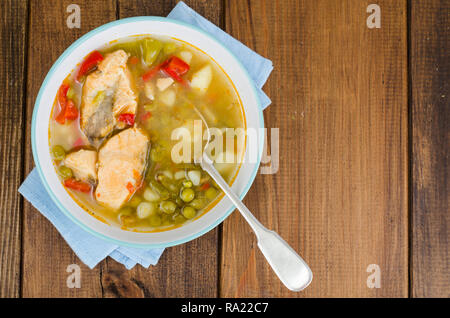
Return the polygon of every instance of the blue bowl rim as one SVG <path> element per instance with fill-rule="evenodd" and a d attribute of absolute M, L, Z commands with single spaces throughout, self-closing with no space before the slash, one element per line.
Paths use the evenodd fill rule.
<path fill-rule="evenodd" d="M 56 196 L 51 190 L 43 173 L 36 150 L 36 119 L 38 107 L 47 83 L 52 76 L 55 70 L 69 54 L 85 41 L 96 34 L 114 26 L 132 22 L 147 21 L 169 22 L 190 28 L 201 33 L 217 44 L 231 55 L 240 67 L 252 85 L 254 95 L 257 103 L 261 125 L 264 129 L 264 119 L 260 100 L 253 81 L 245 68 L 236 56 L 227 48 L 205 31 L 195 26 L 176 20 L 164 17 L 154 16 L 141 16 L 137 17 L 126 18 L 110 22 L 94 29 L 85 34 L 69 46 L 60 56 L 52 66 L 46 76 L 40 88 L 35 102 L 32 116 L 31 137 L 33 157 L 41 180 L 46 190 L 58 208 L 75 223 L 89 233 L 99 238 L 118 245 L 123 246 L 148 249 L 151 248 L 163 248 L 177 245 L 185 243 L 195 239 L 205 234 L 216 227 L 222 222 L 236 209 L 233 205 L 222 217 L 217 219 L 212 225 L 183 239 L 167 243 L 155 244 L 139 244 L 121 241 L 97 232 L 84 224 L 72 215 L 62 204 Z M 258 154 L 257 163 L 251 176 L 248 183 L 239 196 L 242 201 L 253 183 L 260 165 L 263 148 L 261 146 Z M 263 145 L 264 139 L 264 134 L 260 134 L 260 138 L 259 145 Z"/>

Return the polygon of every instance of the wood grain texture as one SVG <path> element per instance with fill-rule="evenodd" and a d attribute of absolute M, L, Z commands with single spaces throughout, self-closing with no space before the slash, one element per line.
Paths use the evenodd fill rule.
<path fill-rule="evenodd" d="M 191 243 L 166 249 L 157 266 L 145 270 L 139 266 L 130 271 L 109 258 L 92 271 L 83 265 L 50 223 L 17 193 L 18 185 L 33 167 L 30 140 L 31 116 L 36 96 L 45 75 L 59 55 L 77 38 L 96 27 L 118 18 L 146 15 L 167 15 L 178 1 L 115 0 L 77 1 L 82 13 L 81 29 L 68 29 L 66 7 L 74 1 L 7 0 L 2 2 L 0 32 L 2 41 L 0 83 L 1 188 L 0 193 L 0 297 L 347 297 L 407 297 L 408 291 L 408 159 L 411 163 L 410 277 L 410 297 L 450 297 L 448 264 L 449 150 L 449 2 L 436 0 L 410 2 L 410 133 L 408 133 L 407 83 L 407 0 L 375 2 L 381 6 L 382 28 L 370 30 L 366 27 L 366 2 L 354 0 L 336 1 L 279 0 L 275 1 L 201 0 L 185 1 L 189 6 L 261 54 L 273 60 L 275 68 L 264 89 L 274 102 L 264 113 L 266 127 L 280 127 L 280 168 L 276 175 L 259 175 L 244 202 L 266 226 L 279 232 L 309 263 L 315 275 L 312 285 L 302 293 L 292 293 L 283 287 L 264 260 L 248 227 L 236 212 L 219 227 Z M 82 289 L 68 289 L 66 267 L 73 263 L 81 265 Z M 378 264 L 381 269 L 381 289 L 369 289 L 366 285 L 368 264 Z M 412 158 L 408 158 L 408 136 L 411 143 Z"/>
<path fill-rule="evenodd" d="M 22 292 L 24 297 L 97 297 L 102 295 L 99 269 L 90 270 L 82 264 L 52 225 L 36 210 L 27 201 L 24 206 Z M 64 50 L 74 41 L 85 33 L 102 24 L 115 20 L 116 16 L 116 2 L 112 0 L 104 1 L 76 1 L 81 10 L 81 29 L 69 29 L 66 24 L 68 14 L 65 8 L 74 1 L 43 1 L 31 0 L 30 5 L 29 38 L 28 49 L 27 112 L 27 120 L 26 175 L 33 167 L 33 162 L 30 142 L 31 116 L 36 96 L 43 80 L 50 67 Z M 71 264 L 77 264 L 81 266 L 82 273 L 80 289 L 69 289 L 66 284 L 68 274 L 65 269 Z"/>
<path fill-rule="evenodd" d="M 272 61 L 275 68 L 264 89 L 274 102 L 264 113 L 266 126 L 280 128 L 280 166 L 276 175 L 258 175 L 244 202 L 267 227 L 276 231 L 302 255 L 314 271 L 314 280 L 306 290 L 300 293 L 289 292 L 278 280 L 257 248 L 254 236 L 237 212 L 224 221 L 220 295 L 226 297 L 408 297 L 408 283 L 407 152 L 408 148 L 407 105 L 407 22 L 406 1 L 377 1 L 381 8 L 382 24 L 381 29 L 368 29 L 366 25 L 368 3 L 360 1 L 226 1 L 226 31 Z M 381 269 L 381 288 L 369 289 L 366 284 L 368 264 L 378 264 Z"/>
<path fill-rule="evenodd" d="M 410 57 L 412 145 L 412 205 L 411 284 L 413 297 L 450 297 L 449 245 L 449 235 L 448 231 L 450 206 L 449 184 L 450 136 L 450 102 L 450 88 L 449 84 L 450 72 L 450 3 L 446 1 L 411 1 Z"/>
<path fill-rule="evenodd" d="M 24 122 L 24 100 L 23 96 L 25 76 L 26 34 L 26 26 L 27 12 L 27 1 L 3 1 L 0 18 L 0 34 L 1 42 L 0 59 L 1 63 L 0 76 L 0 175 L 1 182 L 0 195 L 0 230 L 1 234 L 0 253 L 0 298 L 20 296 L 20 268 L 21 234 L 20 230 L 22 201 L 17 191 L 22 179 L 22 175 L 24 140 L 23 132 Z"/>
<path fill-rule="evenodd" d="M 150 1 L 144 0 L 119 0 L 119 14 L 120 18 L 136 16 L 167 16 L 180 0 L 154 0 Z M 215 24 L 222 27 L 223 21 L 223 16 L 224 12 L 222 6 L 222 2 L 219 0 L 185 0 L 184 2 L 195 11 Z"/>
<path fill-rule="evenodd" d="M 122 265 L 108 258 L 102 265 L 102 279 L 103 293 L 105 297 L 217 297 L 218 267 L 218 230 L 214 229 L 207 234 L 189 243 L 174 247 L 167 248 L 157 266 L 152 266 L 148 269 L 138 266 L 127 272 Z M 119 1 L 118 11 L 120 18 L 143 15 L 153 15 L 166 16 L 175 5 L 177 1 Z M 190 1 L 186 3 L 214 23 L 220 24 L 221 9 L 219 1 Z"/>

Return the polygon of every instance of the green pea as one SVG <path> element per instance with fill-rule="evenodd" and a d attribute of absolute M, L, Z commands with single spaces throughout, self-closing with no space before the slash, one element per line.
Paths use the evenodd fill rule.
<path fill-rule="evenodd" d="M 54 145 L 56 146 L 53 146 L 51 153 L 54 160 L 62 160 L 64 159 L 66 154 L 65 151 L 63 147 L 59 145 Z"/>
<path fill-rule="evenodd" d="M 133 209 L 132 208 L 127 206 L 128 207 L 124 207 L 119 210 L 119 219 L 120 217 L 120 216 L 125 215 L 131 215 L 133 213 Z"/>
<path fill-rule="evenodd" d="M 195 191 L 191 188 L 186 188 L 182 190 L 180 194 L 181 199 L 185 202 L 190 202 L 194 199 L 195 195 Z"/>
<path fill-rule="evenodd" d="M 187 206 L 183 208 L 182 213 L 185 218 L 190 219 L 196 216 L 196 211 L 193 207 Z"/>
<path fill-rule="evenodd" d="M 211 187 L 207 189 L 205 193 L 206 198 L 210 200 L 214 199 L 217 195 L 218 191 L 213 187 Z"/>
<path fill-rule="evenodd" d="M 64 179 L 67 179 L 72 177 L 73 175 L 73 173 L 71 169 L 63 165 L 61 165 L 58 170 L 59 175 Z"/>
<path fill-rule="evenodd" d="M 161 210 L 165 213 L 167 214 L 171 214 L 174 213 L 177 207 L 176 203 L 166 200 L 168 201 L 162 201 L 160 205 Z"/>
<path fill-rule="evenodd" d="M 198 199 L 195 199 L 190 202 L 190 206 L 191 206 L 196 209 L 198 210 L 203 208 L 205 205 L 204 201 L 202 199 L 196 198 Z"/>
<path fill-rule="evenodd" d="M 176 197 L 175 200 L 176 204 L 181 207 L 182 206 L 184 205 L 184 201 L 179 197 Z"/>
<path fill-rule="evenodd" d="M 186 188 L 191 188 L 193 185 L 192 181 L 188 180 L 184 180 L 182 183 L 183 187 Z"/>
<path fill-rule="evenodd" d="M 122 225 L 126 227 L 131 227 L 135 225 L 136 225 L 136 218 L 134 216 L 130 215 L 120 215 L 119 218 Z"/>
<path fill-rule="evenodd" d="M 135 195 L 128 201 L 128 205 L 135 208 L 142 202 L 142 198 L 138 196 Z"/>
<path fill-rule="evenodd" d="M 180 214 L 176 216 L 173 219 L 173 220 L 175 224 L 180 224 L 185 222 L 186 220 L 183 215 Z"/>
<path fill-rule="evenodd" d="M 162 220 L 160 216 L 155 214 L 150 217 L 149 222 L 152 227 L 157 227 L 161 225 L 162 224 Z"/>

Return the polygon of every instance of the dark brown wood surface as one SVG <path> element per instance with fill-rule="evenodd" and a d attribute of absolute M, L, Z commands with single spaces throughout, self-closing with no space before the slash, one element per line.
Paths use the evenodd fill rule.
<path fill-rule="evenodd" d="M 366 2 L 355 1 L 228 1 L 226 9 L 226 28 L 228 32 L 274 62 L 275 68 L 265 88 L 274 103 L 264 112 L 267 127 L 280 127 L 280 166 L 276 175 L 259 175 L 245 201 L 263 224 L 276 231 L 298 250 L 310 265 L 315 276 L 311 286 L 301 293 L 293 293 L 283 287 L 264 260 L 248 227 L 237 213 L 224 222 L 222 256 L 221 296 L 254 297 L 267 296 L 308 297 L 312 296 L 327 297 L 404 297 L 408 295 L 407 220 L 407 72 L 406 1 L 376 1 L 382 9 L 382 28 L 369 30 L 366 26 Z M 368 274 L 365 270 L 372 263 L 381 267 L 381 288 L 369 289 L 366 284 Z"/>
<path fill-rule="evenodd" d="M 0 175 L 1 182 L 0 195 L 0 231 L 1 235 L 0 250 L 0 297 L 20 297 L 20 271 L 21 249 L 20 231 L 21 221 L 21 199 L 17 192 L 18 187 L 23 179 L 23 152 L 25 148 L 23 130 L 25 124 L 24 111 L 24 94 L 26 35 L 26 26 L 27 10 L 27 1 L 8 1 L 3 4 L 0 16 L 0 36 L 1 42 L 0 59 L 1 63 L 0 78 Z"/>
<path fill-rule="evenodd" d="M 412 197 L 411 224 L 412 230 L 411 270 L 412 297 L 450 297 L 449 248 L 449 235 L 448 231 L 450 207 L 449 181 L 450 177 L 450 102 L 450 1 L 411 1 L 411 57 L 410 61 L 411 83 L 412 161 Z"/>
<path fill-rule="evenodd" d="M 92 270 L 82 264 L 54 227 L 30 204 L 24 199 L 24 206 L 22 242 L 23 247 L 22 270 L 22 297 L 102 297 L 102 290 L 101 273 L 98 267 Z M 67 13 L 65 8 L 74 1 L 46 1 L 32 0 L 29 4 L 29 26 L 27 87 L 26 132 L 25 175 L 29 173 L 34 166 L 31 150 L 30 134 L 31 130 L 31 116 L 37 94 L 41 84 L 50 67 L 69 45 L 83 34 L 96 27 L 116 19 L 116 10 L 115 1 L 77 1 L 81 8 L 81 28 L 69 29 L 66 24 Z M 77 264 L 81 266 L 82 274 L 83 288 L 68 288 L 66 282 L 68 275 L 66 269 L 69 264 Z"/>
<path fill-rule="evenodd" d="M 123 266 L 110 258 L 101 264 L 103 292 L 105 297 L 145 297 L 216 297 L 218 293 L 217 286 L 218 251 L 218 229 L 216 228 L 200 238 L 186 244 L 169 248 L 164 253 L 157 266 L 152 267 L 148 270 L 138 266 L 129 271 L 125 270 Z M 152 1 L 139 0 L 135 1 L 118 1 L 118 18 L 124 18 L 133 16 L 152 15 L 166 16 L 175 5 L 177 1 Z M 216 24 L 220 24 L 221 10 L 221 1 L 207 1 L 187 2 L 190 6 Z M 135 292 L 130 293 L 128 289 L 116 289 L 117 284 L 123 284 Z"/>
<path fill-rule="evenodd" d="M 368 3 L 356 0 L 336 1 L 277 1 L 199 0 L 185 1 L 195 10 L 259 53 L 273 61 L 275 68 L 264 89 L 274 102 L 264 113 L 266 126 L 279 128 L 280 144 L 279 171 L 273 175 L 258 175 L 244 202 L 264 224 L 280 233 L 309 263 L 315 275 L 312 285 L 302 293 L 291 293 L 281 285 L 260 253 L 253 235 L 239 214 L 235 213 L 216 229 L 189 243 L 167 249 L 157 265 L 145 270 L 139 266 L 129 271 L 109 257 L 92 270 L 82 264 L 49 222 L 17 193 L 17 188 L 34 165 L 30 145 L 31 115 L 37 93 L 45 75 L 59 55 L 77 38 L 96 27 L 119 18 L 146 15 L 167 15 L 178 1 L 115 0 L 77 1 L 81 9 L 81 29 L 68 29 L 66 7 L 74 1 L 7 0 L 2 8 L 1 34 L 2 38 L 0 85 L 1 188 L 0 193 L 0 229 L 3 237 L 0 246 L 0 297 L 327 297 L 347 296 L 364 297 L 408 297 L 449 296 L 448 261 L 448 98 L 448 53 L 449 7 L 444 1 L 377 1 L 381 8 L 381 29 L 369 29 L 366 25 Z M 81 265 L 82 288 L 68 289 L 66 267 L 71 264 Z M 381 272 L 381 288 L 367 288 L 368 264 L 379 264 Z M 408 123 L 408 102 L 411 107 Z"/>

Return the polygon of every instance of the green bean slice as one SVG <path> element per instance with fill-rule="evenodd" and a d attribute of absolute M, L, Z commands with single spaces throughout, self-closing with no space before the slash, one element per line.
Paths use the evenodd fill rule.
<path fill-rule="evenodd" d="M 203 208 L 205 205 L 205 204 L 204 200 L 200 199 L 201 198 L 197 198 L 193 200 L 192 200 L 189 205 L 193 207 L 198 210 Z"/>

